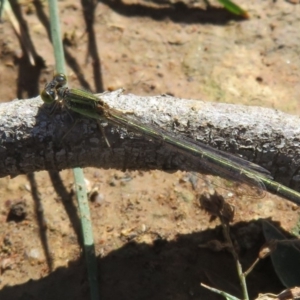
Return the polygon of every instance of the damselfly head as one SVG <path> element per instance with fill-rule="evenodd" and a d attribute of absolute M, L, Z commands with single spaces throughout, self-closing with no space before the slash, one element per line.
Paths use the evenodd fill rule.
<path fill-rule="evenodd" d="M 57 73 L 59 74 L 54 75 L 52 81 L 51 81 L 45 85 L 45 87 L 41 93 L 41 95 L 40 93 L 42 99 L 45 103 L 50 104 L 56 101 L 58 97 L 58 94 L 59 90 L 67 84 L 67 79 L 66 75 L 62 73 Z"/>

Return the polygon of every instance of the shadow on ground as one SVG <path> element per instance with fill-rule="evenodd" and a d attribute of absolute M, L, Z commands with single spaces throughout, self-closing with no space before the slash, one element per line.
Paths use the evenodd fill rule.
<path fill-rule="evenodd" d="M 129 17 L 148 17 L 153 19 L 157 21 L 164 21 L 167 17 L 175 23 L 179 23 L 192 24 L 196 23 L 205 24 L 214 24 L 223 25 L 233 20 L 238 21 L 244 21 L 245 18 L 235 15 L 231 13 L 224 8 L 220 7 L 209 7 L 206 9 L 190 6 L 185 3 L 181 1 L 174 3 L 168 3 L 170 5 L 163 7 L 151 7 L 146 4 L 140 4 L 142 3 L 134 4 L 129 4 L 124 2 L 120 0 L 110 1 L 112 0 L 103 0 L 102 2 L 109 6 L 113 10 L 119 14 Z M 165 5 L 166 3 L 162 3 L 160 4 Z M 157 0 L 156 3 L 160 3 Z"/>
<path fill-rule="evenodd" d="M 235 269 L 235 264 L 229 252 L 215 252 L 211 250 L 198 247 L 213 239 L 222 239 L 222 230 L 220 226 L 212 230 L 207 230 L 184 235 L 179 235 L 176 240 L 168 241 L 161 239 L 156 239 L 152 245 L 143 243 L 129 242 L 122 247 L 110 253 L 104 257 L 98 257 L 100 299 L 120 299 L 124 300 L 147 299 L 222 299 L 200 286 L 200 282 L 223 289 L 240 297 L 239 285 Z M 85 266 L 82 256 L 79 260 L 70 262 L 68 268 L 59 268 L 47 276 L 38 280 L 31 280 L 21 285 L 4 287 L 0 292 L 0 299 L 4 300 L 11 299 L 30 300 L 41 299 L 45 300 L 56 299 L 89 299 L 89 292 Z M 238 242 L 241 260 L 245 268 L 249 267 L 256 257 L 260 247 L 264 241 L 261 229 L 261 221 L 239 223 L 232 227 L 231 232 L 233 239 Z M 248 278 L 248 286 L 251 299 L 259 293 L 276 293 L 284 289 L 274 273 L 270 259 L 268 258 L 260 262 Z"/>

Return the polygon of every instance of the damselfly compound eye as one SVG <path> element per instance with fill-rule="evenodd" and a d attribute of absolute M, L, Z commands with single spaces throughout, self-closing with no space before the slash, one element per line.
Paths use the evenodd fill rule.
<path fill-rule="evenodd" d="M 54 102 L 56 97 L 56 93 L 52 90 L 50 90 L 44 89 L 41 93 L 40 95 L 42 99 L 45 103 L 50 104 Z"/>
<path fill-rule="evenodd" d="M 57 88 L 65 86 L 67 83 L 67 78 L 65 74 L 61 73 L 54 75 L 53 79 L 54 83 L 55 81 L 57 85 L 56 86 Z"/>

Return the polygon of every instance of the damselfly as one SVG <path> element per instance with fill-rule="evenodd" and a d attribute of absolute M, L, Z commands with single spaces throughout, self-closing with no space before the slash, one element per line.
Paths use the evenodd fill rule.
<path fill-rule="evenodd" d="M 98 120 L 99 126 L 107 122 L 114 126 L 118 126 L 136 132 L 143 134 L 151 140 L 158 140 L 166 143 L 182 154 L 191 158 L 199 164 L 204 170 L 216 175 L 232 180 L 248 184 L 262 198 L 266 189 L 271 192 L 278 194 L 299 205 L 300 205 L 300 193 L 285 186 L 275 181 L 267 170 L 257 165 L 240 158 L 213 148 L 200 142 L 177 136 L 170 132 L 163 130 L 159 127 L 153 124 L 146 124 L 142 123 L 130 114 L 127 114 L 112 108 L 100 98 L 91 93 L 78 89 L 71 89 L 66 86 L 67 82 L 67 77 L 63 74 L 57 74 L 53 78 L 45 87 L 41 94 L 42 99 L 46 103 L 60 103 L 65 107 L 84 116 Z"/>

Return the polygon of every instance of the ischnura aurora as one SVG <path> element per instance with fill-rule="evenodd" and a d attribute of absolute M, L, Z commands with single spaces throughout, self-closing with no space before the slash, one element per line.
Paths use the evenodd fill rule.
<path fill-rule="evenodd" d="M 263 197 L 266 190 L 279 195 L 299 205 L 300 205 L 300 193 L 275 181 L 267 170 L 260 166 L 233 155 L 215 149 L 200 142 L 178 136 L 162 129 L 155 125 L 144 124 L 135 119 L 130 115 L 112 108 L 99 97 L 89 92 L 78 89 L 71 89 L 67 87 L 67 77 L 63 74 L 57 74 L 53 78 L 45 87 L 41 93 L 41 97 L 44 102 L 48 104 L 55 104 L 60 103 L 68 109 L 89 118 L 97 120 L 99 125 L 110 123 L 111 125 L 120 127 L 143 135 L 152 140 L 157 140 L 166 143 L 185 156 L 193 159 L 204 170 L 227 179 L 245 183 L 256 190 L 258 197 Z"/>

